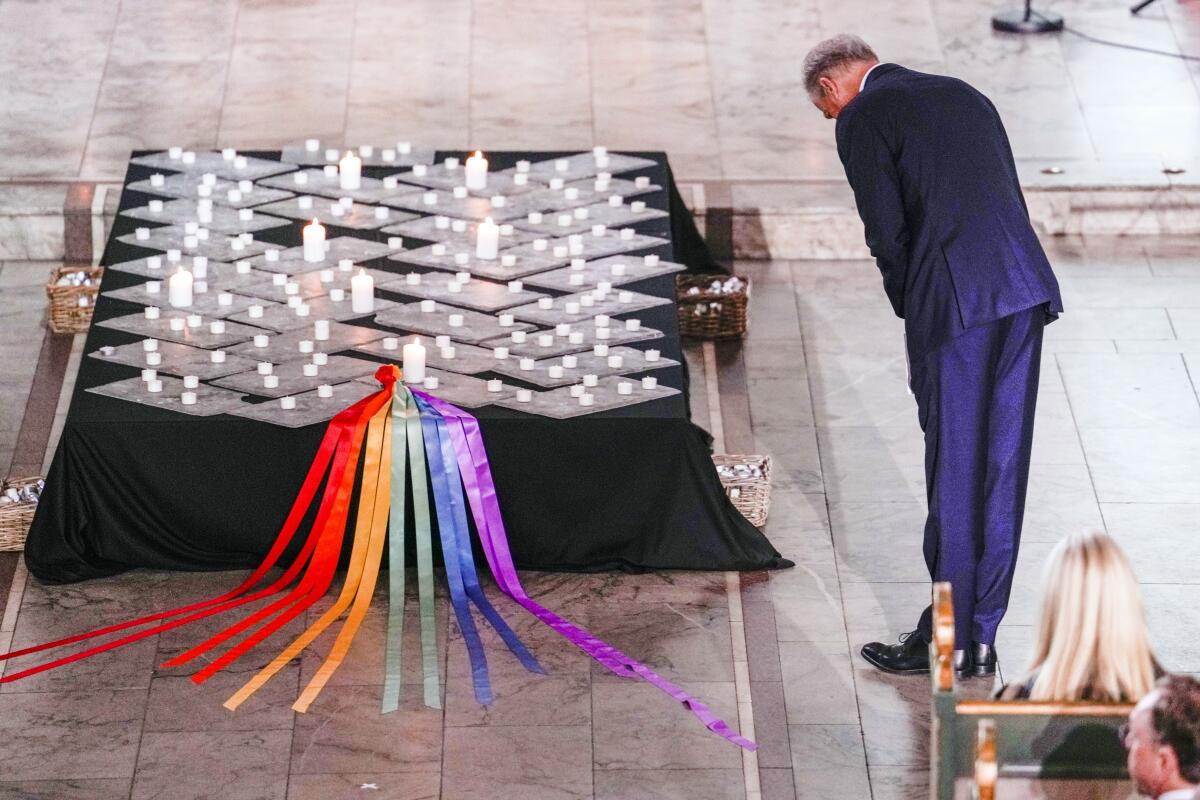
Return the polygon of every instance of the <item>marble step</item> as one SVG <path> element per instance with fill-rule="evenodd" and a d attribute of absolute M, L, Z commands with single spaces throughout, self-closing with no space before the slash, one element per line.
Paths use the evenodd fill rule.
<path fill-rule="evenodd" d="M 682 180 L 679 188 L 718 257 L 750 259 L 853 259 L 865 257 L 862 229 L 849 189 L 843 181 Z M 1031 216 L 1040 235 L 1074 234 L 1136 236 L 1200 234 L 1200 165 L 1181 174 L 1167 175 L 1160 164 L 1075 162 L 1064 164 L 1030 161 L 1018 164 Z M 89 261 L 101 251 L 119 200 L 121 186 L 114 183 L 0 183 L 0 260 L 56 260 Z"/>

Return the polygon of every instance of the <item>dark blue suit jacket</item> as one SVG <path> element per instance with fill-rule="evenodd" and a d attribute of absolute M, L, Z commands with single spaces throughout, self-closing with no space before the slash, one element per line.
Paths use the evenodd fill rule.
<path fill-rule="evenodd" d="M 893 64 L 881 64 L 871 72 L 863 89 L 839 114 L 836 125 L 836 144 L 865 227 L 867 243 L 881 270 L 885 289 L 897 315 L 904 318 L 910 351 L 926 351 L 963 331 L 1042 304 L 1050 319 L 1063 310 L 1057 282 L 1031 225 L 1005 129 L 993 104 L 982 94 L 961 80 L 916 72 Z"/>

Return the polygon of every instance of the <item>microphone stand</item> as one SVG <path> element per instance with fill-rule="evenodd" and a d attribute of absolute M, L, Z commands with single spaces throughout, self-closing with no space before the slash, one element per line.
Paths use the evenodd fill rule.
<path fill-rule="evenodd" d="M 1023 10 L 1019 9 L 1001 12 L 992 17 L 992 28 L 997 31 L 1023 34 L 1057 32 L 1062 31 L 1064 27 L 1064 21 L 1061 16 L 1052 12 L 1035 12 L 1032 8 L 1032 0 L 1026 0 Z M 1142 8 L 1154 0 L 1142 0 Z"/>

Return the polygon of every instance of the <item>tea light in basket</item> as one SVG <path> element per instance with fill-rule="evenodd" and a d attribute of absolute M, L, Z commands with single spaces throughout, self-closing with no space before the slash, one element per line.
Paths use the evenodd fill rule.
<path fill-rule="evenodd" d="M 325 257 L 325 250 L 326 230 L 315 217 L 311 222 L 303 228 L 303 258 L 305 262 L 312 263 L 323 261 Z"/>
<path fill-rule="evenodd" d="M 372 276 L 366 273 L 364 269 L 360 269 L 359 274 L 354 276 L 351 280 L 351 307 L 353 312 L 363 314 L 374 312 L 374 280 Z"/>
<path fill-rule="evenodd" d="M 172 307 L 183 308 L 191 306 L 193 301 L 193 285 L 194 281 L 192 273 L 186 271 L 181 267 L 170 277 L 168 285 L 168 302 Z"/>
<path fill-rule="evenodd" d="M 633 383 L 626 381 L 620 381 L 617 385 L 617 391 L 619 395 L 632 395 Z"/>
<path fill-rule="evenodd" d="M 149 352 L 145 353 L 145 361 L 148 366 L 153 366 L 155 367 L 161 364 L 162 358 L 162 354 L 156 351 L 154 352 Z"/>
<path fill-rule="evenodd" d="M 215 350 L 210 352 L 210 362 L 218 364 L 225 363 L 226 359 L 226 352 L 223 350 Z"/>
<path fill-rule="evenodd" d="M 333 397 L 333 386 L 326 384 L 322 384 L 317 387 L 317 393 L 318 397 L 325 399 Z"/>
<path fill-rule="evenodd" d="M 641 379 L 642 388 L 647 389 L 652 389 L 656 388 L 658 382 L 656 377 L 648 376 Z"/>
<path fill-rule="evenodd" d="M 290 396 L 285 396 L 280 399 L 280 407 L 284 410 L 292 410 L 296 408 L 296 401 L 294 397 Z"/>
<path fill-rule="evenodd" d="M 163 386 L 162 381 L 156 378 L 146 381 L 146 389 L 151 393 L 161 393 Z"/>
<path fill-rule="evenodd" d="M 498 379 L 492 379 L 487 381 L 487 389 L 489 393 L 498 393 L 502 391 L 503 387 L 502 381 Z"/>

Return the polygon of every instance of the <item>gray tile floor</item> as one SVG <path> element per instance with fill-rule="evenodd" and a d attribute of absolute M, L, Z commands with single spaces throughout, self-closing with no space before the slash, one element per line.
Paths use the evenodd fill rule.
<path fill-rule="evenodd" d="M 681 179 L 841 179 L 830 124 L 810 107 L 800 81 L 803 54 L 818 39 L 845 30 L 864 35 L 885 59 L 966 78 L 994 98 L 1007 123 L 1018 158 L 1195 163 L 1200 132 L 1200 64 L 1101 46 L 1072 35 L 1022 38 L 993 34 L 987 20 L 1006 3 L 995 0 L 907 0 L 882 11 L 875 0 L 565 0 L 551 4 L 494 0 L 307 0 L 88 0 L 9 0 L 0 6 L 0 176 L 111 177 L 122 175 L 129 150 L 177 143 L 195 146 L 274 147 L 309 136 L 353 144 L 403 137 L 451 147 L 562 149 L 602 144 L 618 149 L 666 149 Z M 1200 53 L 1200 19 L 1195 0 L 1161 0 L 1136 19 L 1116 0 L 1058 0 L 1051 5 L 1077 30 L 1100 37 L 1170 52 Z"/>
<path fill-rule="evenodd" d="M 651 689 L 608 678 L 517 608 L 503 607 L 552 673 L 536 680 L 497 657 L 497 704 L 481 710 L 470 696 L 461 644 L 450 637 L 445 713 L 428 711 L 409 701 L 396 717 L 377 714 L 382 616 L 373 615 L 346 665 L 308 715 L 293 715 L 286 702 L 315 667 L 315 656 L 289 669 L 237 714 L 226 714 L 219 704 L 255 662 L 200 687 L 154 665 L 204 632 L 185 629 L 108 656 L 0 689 L 0 797 L 535 798 L 748 798 L 739 752 L 708 735 Z M 924 680 L 882 676 L 855 655 L 863 641 L 909 629 L 929 590 L 919 549 L 924 494 L 920 439 L 912 401 L 905 393 L 900 335 L 871 264 L 862 262 L 743 262 L 737 268 L 755 280 L 751 331 L 742 351 L 754 440 L 777 464 L 769 536 L 797 565 L 742 592 L 755 716 L 761 731 L 778 724 L 757 755 L 762 798 L 921 798 L 927 792 L 928 683 Z M 1168 669 L 1200 673 L 1200 582 L 1191 566 L 1200 558 L 1200 399 L 1200 260 L 1192 242 L 1161 239 L 1063 239 L 1046 240 L 1062 284 L 1068 313 L 1047 332 L 1025 540 L 1011 608 L 998 644 L 1006 672 L 1019 671 L 1031 643 L 1040 566 L 1053 542 L 1072 529 L 1104 527 L 1127 548 L 1141 577 L 1155 646 Z M 720 574 L 528 576 L 535 595 L 705 697 L 730 720 L 738 717 L 730 609 Z M 233 584 L 237 577 L 141 574 L 67 587 L 26 586 L 18 614 L 7 614 L 0 645 L 20 645 L 211 594 L 214 582 Z M 0 315 L 20 322 L 5 329 L 3 404 L 11 409 L 30 361 L 20 342 L 37 334 L 38 317 L 40 268 L 8 264 L 0 268 Z M 703 359 L 693 347 L 694 417 L 708 425 Z"/>

